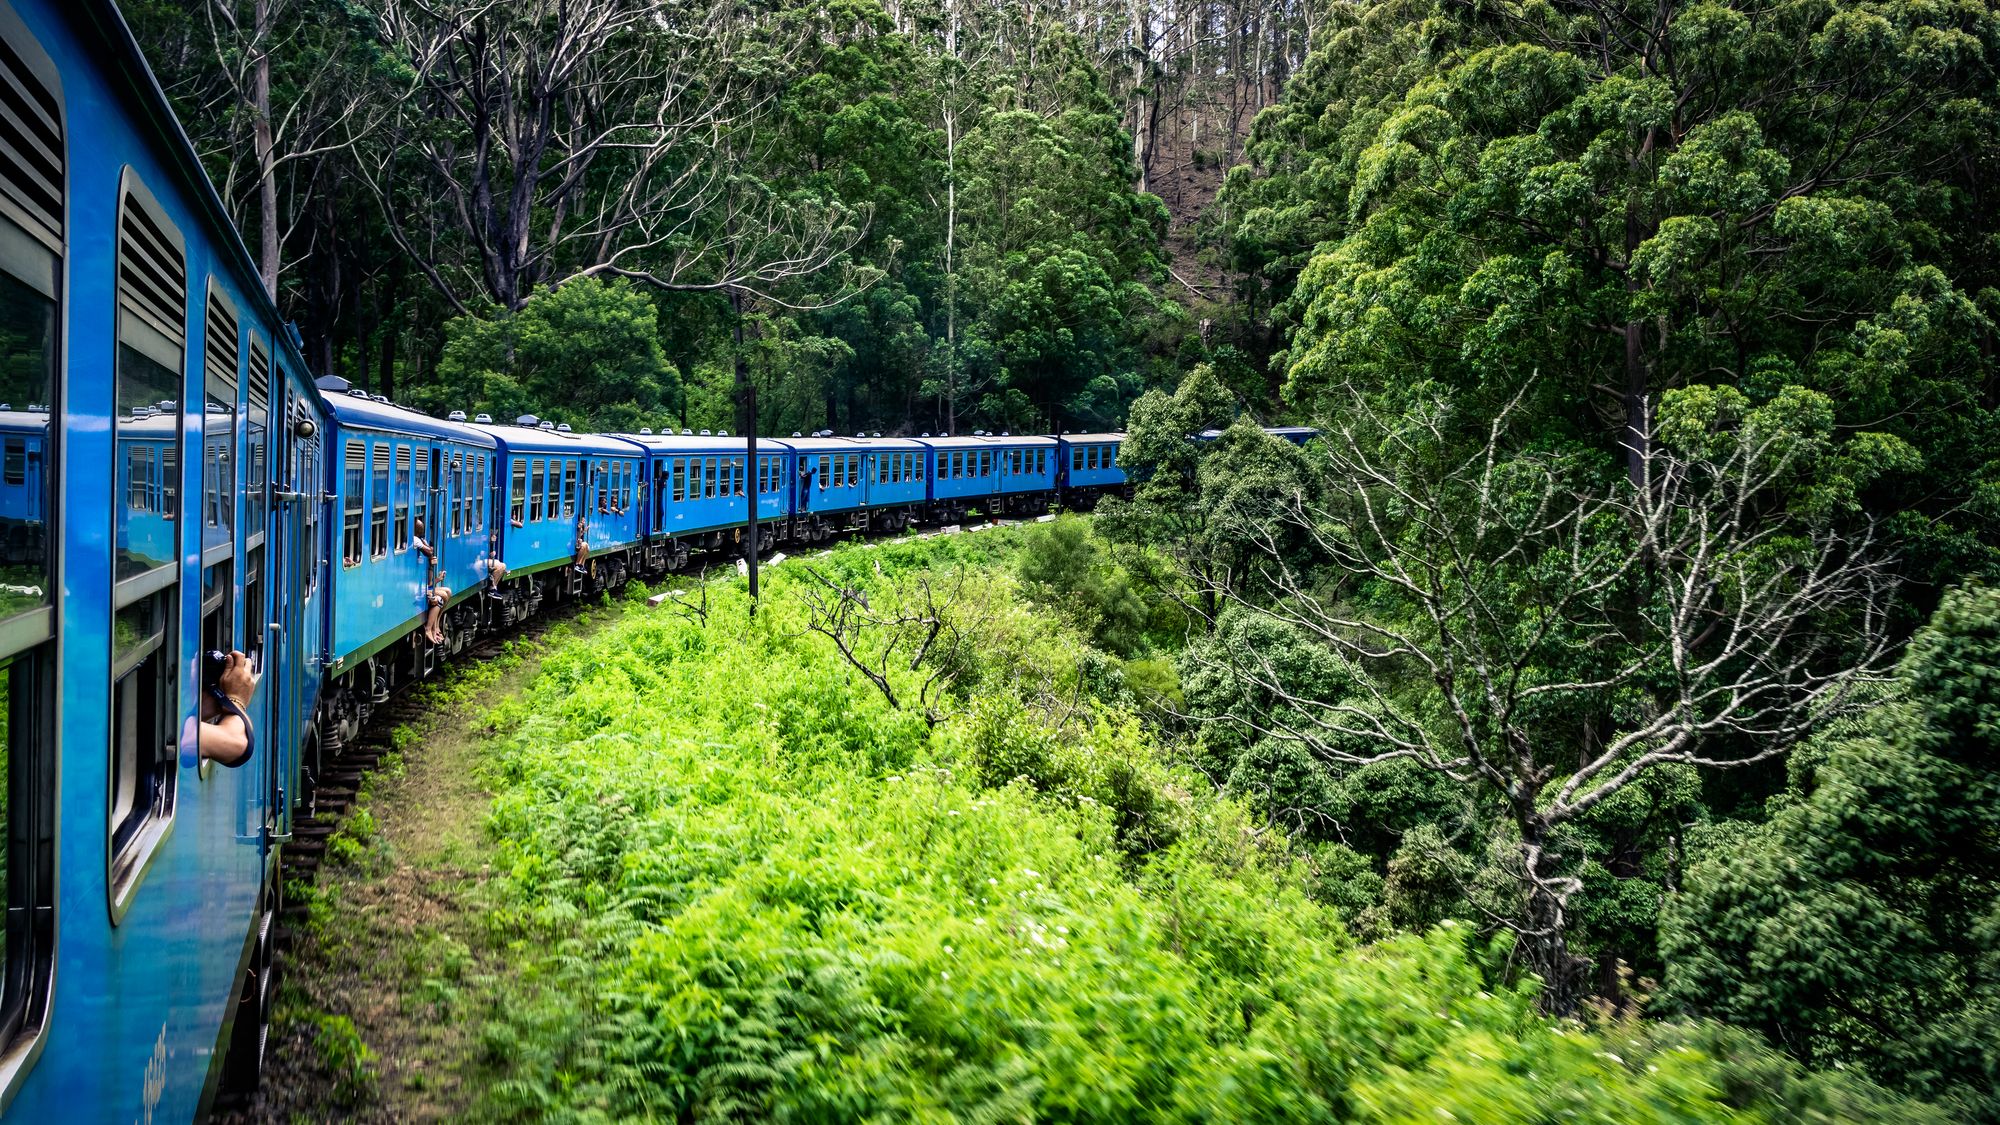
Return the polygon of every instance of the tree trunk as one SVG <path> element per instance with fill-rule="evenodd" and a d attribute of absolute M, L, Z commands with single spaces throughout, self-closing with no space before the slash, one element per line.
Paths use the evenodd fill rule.
<path fill-rule="evenodd" d="M 275 303 L 280 266 L 279 227 L 271 104 L 271 83 L 269 49 L 272 32 L 271 0 L 256 0 L 253 31 L 256 54 L 253 70 L 253 93 L 254 144 L 259 176 L 259 271 L 268 297 Z"/>
<path fill-rule="evenodd" d="M 743 301 L 741 289 L 732 289 L 730 294 L 734 323 L 735 354 L 734 371 L 739 431 L 746 439 L 747 514 L 744 541 L 750 616 L 755 617 L 759 593 L 759 505 L 761 490 L 759 486 L 755 386 L 749 375 L 745 354 Z"/>
<path fill-rule="evenodd" d="M 1520 948 L 1526 964 L 1543 982 L 1540 1005 L 1550 1015 L 1569 1015 L 1584 994 L 1591 962 L 1569 951 L 1566 938 L 1566 906 L 1574 884 L 1550 869 L 1555 861 L 1549 850 L 1550 827 L 1531 806 L 1515 809 L 1515 819 L 1521 832 L 1526 899 L 1519 927 Z"/>

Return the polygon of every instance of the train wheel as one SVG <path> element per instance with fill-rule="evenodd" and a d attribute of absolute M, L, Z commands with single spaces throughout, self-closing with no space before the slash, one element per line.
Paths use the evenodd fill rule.
<path fill-rule="evenodd" d="M 239 996 L 222 1075 L 222 1088 L 225 1093 L 246 1096 L 255 1094 L 261 1085 L 267 1053 L 273 994 L 274 953 L 276 921 L 281 903 L 281 881 L 274 876 L 261 895 L 254 946 L 244 976 L 242 991 Z"/>

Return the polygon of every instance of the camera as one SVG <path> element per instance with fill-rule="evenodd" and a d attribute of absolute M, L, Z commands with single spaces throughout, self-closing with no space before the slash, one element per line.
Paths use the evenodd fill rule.
<path fill-rule="evenodd" d="M 230 654 L 217 650 L 209 650 L 204 653 L 202 660 L 202 681 L 204 686 L 212 689 L 218 687 L 220 679 L 227 668 Z"/>

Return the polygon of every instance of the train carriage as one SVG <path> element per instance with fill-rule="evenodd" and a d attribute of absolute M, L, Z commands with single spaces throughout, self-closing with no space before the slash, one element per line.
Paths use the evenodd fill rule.
<path fill-rule="evenodd" d="M 326 376 L 316 383 L 328 406 L 331 424 L 326 438 L 334 459 L 330 504 L 338 519 L 335 581 L 339 595 L 333 604 L 327 668 L 340 691 L 328 701 L 342 742 L 355 738 L 366 711 L 346 691 L 362 693 L 361 702 L 379 702 L 397 684 L 434 668 L 444 649 L 460 649 L 471 634 L 473 608 L 467 606 L 483 578 L 489 546 L 488 484 L 498 452 L 494 439 L 477 428 L 425 416 L 350 387 L 345 380 Z M 447 630 L 443 646 L 430 643 L 422 633 L 433 591 L 441 588 L 457 627 Z"/>
<path fill-rule="evenodd" d="M 793 517 L 787 537 L 801 543 L 820 541 L 839 533 L 858 530 L 889 531 L 906 527 L 923 517 L 928 499 L 923 472 L 924 446 L 908 439 L 854 437 L 850 438 L 826 434 L 783 439 L 794 452 Z M 886 471 L 893 480 L 879 482 L 876 478 Z"/>
<path fill-rule="evenodd" d="M 303 667 L 315 652 L 325 584 L 301 498 L 318 495 L 318 480 L 291 475 L 324 421 L 294 344 L 112 4 L 11 2 L 0 11 L 0 331 L 9 361 L 0 372 L 0 591 L 0 705 L 5 705 L 5 969 L 0 975 L 0 1114 L 21 1121 L 193 1119 L 220 1080 L 256 1075 L 278 890 L 274 867 L 297 783 L 299 716 L 312 713 L 317 685 Z M 264 675 L 247 709 L 263 740 L 244 767 L 224 770 L 198 758 L 199 653 L 209 645 L 244 649 Z"/>
<path fill-rule="evenodd" d="M 723 549 L 739 543 L 748 517 L 750 496 L 757 497 L 760 537 L 767 544 L 778 539 L 790 514 L 792 453 L 787 443 L 760 438 L 756 464 L 749 464 L 747 439 L 729 435 L 642 431 L 618 436 L 644 450 L 641 533 L 645 537 L 647 566 L 658 570 L 684 566 L 695 549 Z"/>
<path fill-rule="evenodd" d="M 498 452 L 491 488 L 498 534 L 494 545 L 507 569 L 501 593 L 516 621 L 532 611 L 547 593 L 579 594 L 591 585 L 616 585 L 631 571 L 641 540 L 639 489 L 644 480 L 644 448 L 614 436 L 577 433 L 526 414 L 511 424 L 495 423 L 482 414 L 473 425 L 497 442 Z"/>
<path fill-rule="evenodd" d="M 1118 455 L 1125 437 L 1122 433 L 1063 434 L 1056 439 L 1059 446 L 1056 484 L 1066 505 L 1088 511 L 1102 496 L 1124 494 L 1129 483 L 1126 471 L 1118 464 Z"/>

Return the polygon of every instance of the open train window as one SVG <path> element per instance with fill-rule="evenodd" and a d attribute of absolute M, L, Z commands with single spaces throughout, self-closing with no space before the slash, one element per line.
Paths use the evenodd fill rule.
<path fill-rule="evenodd" d="M 389 481 L 390 477 L 390 447 L 386 442 L 376 442 L 371 449 L 370 472 L 370 504 L 369 547 L 371 558 L 382 558 L 386 556 L 388 548 Z"/>
<path fill-rule="evenodd" d="M 450 501 L 450 527 L 452 536 L 457 537 L 465 531 L 466 492 L 463 454 L 453 454 L 451 458 L 450 481 L 451 494 Z"/>
<path fill-rule="evenodd" d="M 543 505 L 546 491 L 546 460 L 536 458 L 532 463 L 529 487 L 528 521 L 533 522 L 542 520 Z"/>
<path fill-rule="evenodd" d="M 367 459 L 365 446 L 359 440 L 351 440 L 346 444 L 343 479 L 344 511 L 342 561 L 348 567 L 359 565 L 363 557 L 362 525 Z"/>
<path fill-rule="evenodd" d="M 437 536 L 436 521 L 431 518 L 431 492 L 433 477 L 433 464 L 437 456 L 437 451 L 418 448 L 413 455 L 412 503 L 413 507 L 413 537 L 415 525 L 420 523 L 428 542 Z"/>
<path fill-rule="evenodd" d="M 117 561 L 114 574 L 112 651 L 108 879 L 114 921 L 122 916 L 147 864 L 170 829 L 174 810 L 179 706 L 178 677 L 176 608 L 179 603 L 179 454 L 184 414 L 178 405 L 185 356 L 188 283 L 183 238 L 129 167 L 121 194 L 117 272 L 117 366 L 114 383 L 114 436 L 119 447 L 154 449 L 160 466 L 161 500 L 157 511 L 115 505 Z M 205 442 L 205 429 L 192 436 Z"/>
<path fill-rule="evenodd" d="M 6 909 L 0 944 L 0 1052 L 11 1061 L 0 1065 L 0 1100 L 27 1069 L 33 1054 L 16 1048 L 46 1025 L 54 960 L 56 831 L 56 627 L 54 586 L 58 466 L 55 446 L 62 432 L 58 349 L 66 225 L 66 155 L 60 75 L 9 6 L 0 4 L 0 82 L 7 104 L 6 128 L 0 131 L 0 341 L 0 430 L 5 434 L 4 463 L 0 463 L 0 709 L 0 848 L 0 904 Z M 127 506 L 116 503 L 129 483 L 108 472 L 114 519 L 121 519 Z"/>
<path fill-rule="evenodd" d="M 525 518 L 525 500 L 527 477 L 527 466 L 525 462 L 516 458 L 512 463 L 509 504 L 509 521 L 516 526 L 522 525 Z"/>
<path fill-rule="evenodd" d="M 398 553 L 406 552 L 411 543 L 411 485 L 412 451 L 410 446 L 400 444 L 395 447 L 392 486 L 394 501 L 394 551 Z"/>

